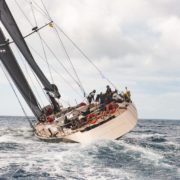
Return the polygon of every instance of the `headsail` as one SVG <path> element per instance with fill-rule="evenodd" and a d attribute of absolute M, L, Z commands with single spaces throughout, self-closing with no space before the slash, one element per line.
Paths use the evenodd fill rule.
<path fill-rule="evenodd" d="M 45 89 L 45 90 L 50 91 L 54 93 L 55 97 L 59 98 L 60 96 L 60 95 L 58 91 L 56 86 L 51 84 L 45 76 L 35 61 L 24 39 L 13 17 L 5 1 L 6 0 L 0 0 L 0 19 L 8 32 L 21 52 L 33 70 L 42 83 Z M 54 88 L 55 86 L 56 88 Z"/>
<path fill-rule="evenodd" d="M 0 30 L 0 58 L 3 64 L 13 80 L 17 87 L 27 103 L 34 114 L 38 119 L 41 115 L 41 110 L 37 101 L 26 79 L 22 71 L 19 66 L 15 57 L 11 49 L 7 43 L 4 35 L 1 29 Z"/>

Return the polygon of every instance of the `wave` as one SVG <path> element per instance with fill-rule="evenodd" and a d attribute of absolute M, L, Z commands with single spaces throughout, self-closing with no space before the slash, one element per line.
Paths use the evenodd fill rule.
<path fill-rule="evenodd" d="M 167 123 L 163 121 L 164 125 L 157 130 L 157 125 L 161 126 L 159 121 L 150 122 L 140 121 L 138 127 L 120 139 L 115 141 L 99 141 L 89 144 L 77 144 L 55 143 L 49 143 L 43 142 L 34 137 L 32 130 L 22 118 L 14 122 L 14 118 L 11 118 L 7 124 L 3 119 L 3 123 L 0 128 L 0 179 L 4 178 L 5 179 L 80 179 L 84 180 L 89 179 L 141 179 L 169 179 L 178 177 L 178 156 L 180 145 L 178 137 L 178 127 L 174 125 L 170 129 L 170 122 Z"/>

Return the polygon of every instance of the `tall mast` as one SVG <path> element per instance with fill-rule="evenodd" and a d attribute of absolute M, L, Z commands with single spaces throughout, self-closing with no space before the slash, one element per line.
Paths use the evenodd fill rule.
<path fill-rule="evenodd" d="M 7 43 L 4 35 L 0 27 L 0 59 L 11 77 L 16 86 L 24 98 L 26 102 L 29 106 L 35 116 L 39 119 L 42 114 L 41 108 L 40 107 L 37 101 L 35 96 L 32 91 L 21 69 L 11 49 Z"/>
<path fill-rule="evenodd" d="M 19 49 L 25 58 L 26 60 L 33 70 L 43 85 L 45 90 L 53 93 L 55 98 L 60 98 L 60 95 L 56 85 L 50 83 L 35 61 L 24 39 L 10 11 L 5 1 L 6 0 L 0 0 L 0 19 L 3 24 L 8 32 Z"/>

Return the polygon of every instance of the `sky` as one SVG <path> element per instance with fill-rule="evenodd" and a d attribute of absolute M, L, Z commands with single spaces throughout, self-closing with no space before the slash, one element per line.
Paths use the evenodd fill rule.
<path fill-rule="evenodd" d="M 93 62 L 114 85 L 120 91 L 124 90 L 126 85 L 131 92 L 133 101 L 138 109 L 138 118 L 153 119 L 180 119 L 180 112 L 179 108 L 180 100 L 180 6 L 180 0 L 97 0 L 43 0 L 51 17 L 59 26 L 85 53 Z M 60 34 L 65 46 L 78 73 L 81 81 L 87 93 L 95 89 L 99 92 L 104 91 L 108 82 L 97 72 L 95 68 L 85 60 L 83 58 L 67 39 Z M 14 94 L 0 67 L 0 96 L 1 100 L 0 107 L 0 115 L 23 115 L 22 111 Z M 67 79 L 73 87 L 77 89 L 73 84 L 73 82 L 60 66 L 55 65 L 55 59 L 51 54 L 47 52 L 47 56 L 51 65 L 57 69 L 60 75 L 53 73 L 53 79 L 58 86 L 62 96 L 62 103 L 65 102 L 71 103 L 77 99 L 73 89 L 62 80 L 62 76 Z M 31 32 L 31 28 L 15 1 L 6 0 L 24 36 Z M 50 28 L 41 31 L 43 37 L 48 41 L 56 54 L 61 57 L 63 63 L 70 69 L 67 59 L 62 47 L 57 46 L 58 42 L 57 38 Z M 28 0 L 17 0 L 18 4 L 22 7 L 24 12 L 31 22 L 35 24 L 31 7 Z M 41 54 L 43 51 L 40 43 L 33 36 L 26 41 Z M 38 24 L 41 26 L 48 22 L 40 13 L 34 9 Z M 36 55 L 33 54 L 38 63 L 42 68 L 50 80 L 50 74 L 45 66 Z M 31 111 L 23 101 L 23 105 L 28 114 L 31 115 Z M 43 8 L 40 0 L 35 1 Z M 17 48 L 12 46 L 17 56 Z M 30 71 L 29 79 L 33 78 Z M 37 93 L 42 93 L 39 89 Z M 16 59 L 20 60 L 20 56 Z M 34 0 L 32 3 L 35 6 Z"/>

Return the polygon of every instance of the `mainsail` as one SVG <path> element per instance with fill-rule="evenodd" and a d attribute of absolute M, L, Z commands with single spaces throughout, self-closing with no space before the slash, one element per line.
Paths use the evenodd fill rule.
<path fill-rule="evenodd" d="M 60 95 L 56 86 L 51 84 L 45 76 L 35 61 L 24 39 L 11 13 L 5 1 L 6 0 L 0 0 L 0 19 L 8 32 L 19 49 L 31 67 L 44 86 L 45 90 L 50 91 L 54 93 L 55 97 L 59 98 L 60 96 Z"/>
<path fill-rule="evenodd" d="M 7 43 L 4 35 L 0 27 L 0 58 L 3 64 L 13 80 L 15 84 L 24 98 L 27 103 L 34 114 L 38 119 L 41 115 L 42 114 L 41 109 L 30 87 L 15 57 L 11 49 Z"/>

